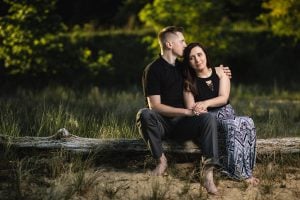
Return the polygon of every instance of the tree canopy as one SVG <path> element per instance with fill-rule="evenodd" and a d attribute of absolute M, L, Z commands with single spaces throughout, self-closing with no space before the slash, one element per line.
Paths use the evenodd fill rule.
<path fill-rule="evenodd" d="M 66 73 L 72 79 L 76 76 L 80 78 L 84 76 L 88 79 L 94 78 L 102 81 L 114 80 L 128 84 L 139 82 L 140 73 L 144 67 L 159 51 L 158 44 L 155 34 L 163 27 L 171 25 L 184 26 L 187 43 L 195 41 L 203 43 L 209 49 L 209 53 L 213 56 L 213 64 L 230 64 L 234 72 L 238 74 L 239 82 L 252 81 L 254 77 L 266 82 L 271 79 L 284 80 L 288 72 L 291 80 L 295 80 L 296 72 L 300 72 L 297 66 L 300 64 L 297 58 L 300 46 L 299 42 L 300 34 L 300 1 L 294 0 L 204 0 L 199 1 L 185 0 L 178 1 L 172 0 L 119 0 L 115 1 L 77 0 L 71 3 L 66 0 L 59 1 L 55 0 L 4 0 L 0 5 L 0 41 L 0 74 L 17 75 L 38 75 L 43 73 L 52 78 L 58 74 L 62 74 L 59 79 L 66 79 Z M 283 66 L 288 66 L 283 73 L 275 73 Z"/>
<path fill-rule="evenodd" d="M 298 0 L 268 0 L 262 4 L 262 7 L 266 9 L 267 11 L 268 12 L 260 14 L 260 19 L 266 24 L 270 27 L 273 32 L 278 35 L 290 36 L 295 37 L 298 41 L 300 38 L 300 1 Z"/>

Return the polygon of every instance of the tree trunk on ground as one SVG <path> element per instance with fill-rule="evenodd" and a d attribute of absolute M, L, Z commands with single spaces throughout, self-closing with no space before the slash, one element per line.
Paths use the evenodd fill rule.
<path fill-rule="evenodd" d="M 102 152 L 121 153 L 133 152 L 140 153 L 147 153 L 149 152 L 143 140 L 139 139 L 105 139 L 83 138 L 71 134 L 65 129 L 60 129 L 55 135 L 48 137 L 12 137 L 4 135 L 0 135 L 0 145 L 1 149 L 17 150 L 21 151 L 32 150 L 40 151 L 59 150 L 63 150 L 75 153 L 81 153 L 85 154 L 90 153 L 104 153 Z M 281 138 L 259 139 L 257 141 L 257 155 L 280 154 L 285 154 L 300 153 L 300 137 L 291 137 L 287 138 Z M 190 141 L 184 144 L 180 144 L 169 141 L 164 141 L 163 146 L 166 152 L 173 153 L 201 154 L 201 152 L 197 146 Z"/>

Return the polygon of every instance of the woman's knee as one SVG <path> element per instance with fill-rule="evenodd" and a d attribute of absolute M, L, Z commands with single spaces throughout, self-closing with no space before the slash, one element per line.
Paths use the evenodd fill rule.
<path fill-rule="evenodd" d="M 255 126 L 253 119 L 250 117 L 248 117 L 249 122 L 254 128 Z"/>

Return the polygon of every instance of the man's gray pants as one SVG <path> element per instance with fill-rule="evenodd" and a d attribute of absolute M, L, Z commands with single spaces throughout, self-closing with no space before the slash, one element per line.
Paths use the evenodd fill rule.
<path fill-rule="evenodd" d="M 138 111 L 136 118 L 137 125 L 139 132 L 149 147 L 153 156 L 155 159 L 160 158 L 163 152 L 162 144 L 162 140 L 167 138 L 182 142 L 189 140 L 193 140 L 200 148 L 203 155 L 208 162 L 207 164 L 219 165 L 218 146 L 217 122 L 215 117 L 209 113 L 205 113 L 197 116 L 185 117 L 165 117 L 161 115 L 157 112 L 147 108 L 143 108 Z"/>

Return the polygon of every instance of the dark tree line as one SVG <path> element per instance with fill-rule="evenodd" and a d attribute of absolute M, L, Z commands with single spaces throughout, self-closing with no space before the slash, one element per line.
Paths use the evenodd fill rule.
<path fill-rule="evenodd" d="M 208 47 L 215 65 L 223 63 L 231 66 L 235 75 L 233 81 L 240 83 L 271 85 L 275 83 L 279 85 L 296 88 L 299 83 L 298 77 L 300 62 L 298 58 L 300 47 L 300 2 L 295 0 L 260 0 L 256 1 L 248 0 L 207 0 L 199 1 L 183 0 L 179 1 L 161 0 L 148 1 L 144 0 L 76 0 L 72 1 L 62 0 L 2 0 L 0 4 L 0 80 L 15 80 L 42 79 L 48 81 L 71 83 L 75 81 L 80 83 L 105 84 L 117 83 L 123 85 L 139 84 L 141 73 L 146 64 L 158 54 L 159 50 L 155 33 L 161 28 L 168 25 L 184 26 L 187 42 L 199 41 Z"/>

